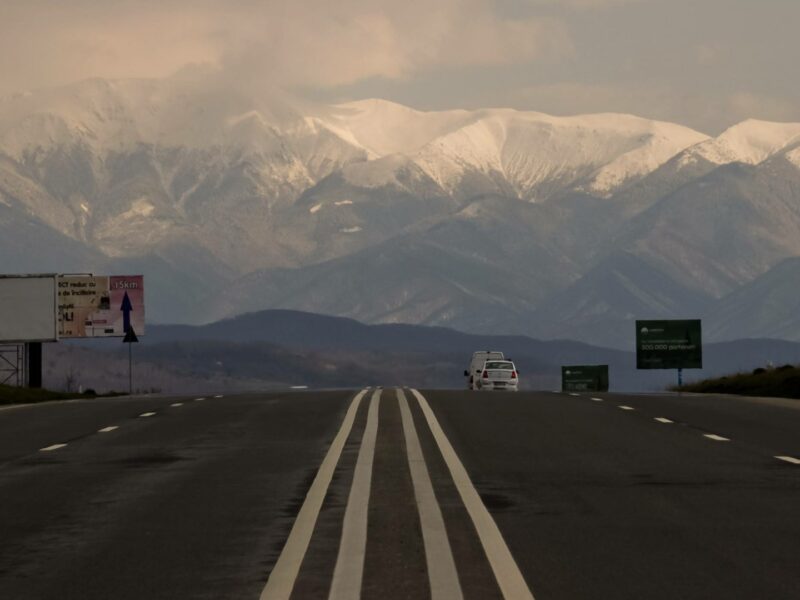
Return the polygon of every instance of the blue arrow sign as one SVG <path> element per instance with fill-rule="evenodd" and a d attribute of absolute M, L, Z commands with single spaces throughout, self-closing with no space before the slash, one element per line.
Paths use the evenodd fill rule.
<path fill-rule="evenodd" d="M 126 291 L 124 296 L 120 310 L 123 312 L 123 330 L 126 334 L 130 331 L 131 327 L 130 322 L 130 314 L 133 308 L 128 295 Z"/>

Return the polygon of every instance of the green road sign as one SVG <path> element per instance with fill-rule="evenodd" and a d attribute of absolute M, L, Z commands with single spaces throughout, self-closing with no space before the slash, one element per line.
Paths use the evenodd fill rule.
<path fill-rule="evenodd" d="M 562 391 L 608 391 L 609 385 L 608 365 L 583 365 L 579 366 L 562 366 Z"/>
<path fill-rule="evenodd" d="M 637 369 L 702 369 L 702 347 L 701 320 L 664 320 L 642 321 L 636 320 L 636 331 Z"/>

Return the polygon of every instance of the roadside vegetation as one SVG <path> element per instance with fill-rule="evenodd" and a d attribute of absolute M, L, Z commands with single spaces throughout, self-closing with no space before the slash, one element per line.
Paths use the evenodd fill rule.
<path fill-rule="evenodd" d="M 800 367 L 793 365 L 785 365 L 780 367 L 757 368 L 750 373 L 743 373 L 705 380 L 673 388 L 674 391 L 678 391 L 702 393 L 718 393 L 754 396 L 780 397 L 800 399 Z"/>
<path fill-rule="evenodd" d="M 0 384 L 0 405 L 32 403 L 83 398 L 110 397 L 124 395 L 118 392 L 111 392 L 103 394 L 97 394 L 94 390 L 90 389 L 83 392 L 69 392 L 53 391 L 45 389 L 35 389 L 4 385 Z"/>
<path fill-rule="evenodd" d="M 56 392 L 44 389 L 35 389 L 3 385 L 0 385 L 0 405 L 8 404 L 29 403 L 57 400 L 62 400 L 93 396 L 79 393 Z"/>

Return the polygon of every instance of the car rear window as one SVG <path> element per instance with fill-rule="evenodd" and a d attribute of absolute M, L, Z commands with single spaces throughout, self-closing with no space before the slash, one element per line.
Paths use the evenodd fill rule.
<path fill-rule="evenodd" d="M 493 361 L 491 362 L 486 362 L 485 369 L 492 369 L 509 370 L 513 370 L 513 363 L 507 362 L 501 362 Z"/>

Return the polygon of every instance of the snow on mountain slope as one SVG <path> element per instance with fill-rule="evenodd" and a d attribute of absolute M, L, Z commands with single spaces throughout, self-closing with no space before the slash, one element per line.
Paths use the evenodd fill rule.
<path fill-rule="evenodd" d="M 453 194 L 468 173 L 475 172 L 505 180 L 518 195 L 527 199 L 536 199 L 544 184 L 557 183 L 556 188 L 585 182 L 587 192 L 605 195 L 633 178 L 644 176 L 683 150 L 708 138 L 704 135 L 682 126 L 648 120 L 626 115 L 608 114 L 562 117 L 504 109 L 464 111 L 420 112 L 387 101 L 371 100 L 342 105 L 332 118 L 330 127 L 344 137 L 355 139 L 376 159 L 391 154 L 401 154 L 409 158 L 446 191 Z"/>
<path fill-rule="evenodd" d="M 700 159 L 719 165 L 739 162 L 754 165 L 758 164 L 795 142 L 800 141 L 800 123 L 783 123 L 769 122 L 750 119 L 729 128 L 717 137 L 690 148 L 680 157 L 680 164 L 685 165 L 696 163 Z"/>

